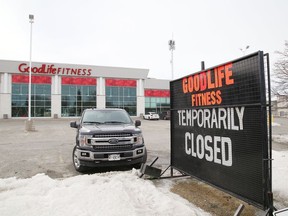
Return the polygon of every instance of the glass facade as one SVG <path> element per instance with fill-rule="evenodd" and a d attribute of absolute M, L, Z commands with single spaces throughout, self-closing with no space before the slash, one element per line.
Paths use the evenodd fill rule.
<path fill-rule="evenodd" d="M 156 90 L 148 89 L 146 90 L 145 91 L 145 113 L 151 112 L 155 112 L 159 114 L 162 112 L 170 110 L 170 91 L 168 90 Z"/>
<path fill-rule="evenodd" d="M 51 77 L 42 77 L 32 76 L 31 93 L 31 117 L 51 117 Z M 12 98 L 11 102 L 12 108 L 12 112 L 11 117 L 28 117 L 28 105 L 29 77 L 20 75 L 12 75 Z"/>
<path fill-rule="evenodd" d="M 154 112 L 161 113 L 161 112 L 170 110 L 170 98 L 164 97 L 145 97 L 145 113 L 150 112 Z"/>
<path fill-rule="evenodd" d="M 61 91 L 57 92 L 57 97 L 52 97 L 52 76 L 34 75 L 32 76 L 31 109 L 31 117 L 52 117 L 52 112 L 57 113 L 61 112 L 60 117 L 80 117 L 84 109 L 89 108 L 97 107 L 97 77 L 81 77 L 61 76 Z M 124 109 L 132 116 L 137 116 L 137 81 L 129 79 L 111 79 L 105 78 L 105 100 L 105 104 L 102 104 L 102 97 L 99 103 L 107 108 L 120 108 Z M 12 81 L 11 104 L 11 117 L 28 117 L 28 91 L 29 75 L 18 75 L 12 74 Z M 170 110 L 170 90 L 152 89 L 145 89 L 145 113 L 150 112 L 155 112 L 159 113 Z M 53 102 L 55 110 L 52 110 L 52 98 L 57 101 Z M 138 108 L 142 109 L 143 105 L 141 103 Z M 58 98 L 58 93 L 62 94 Z"/>
<path fill-rule="evenodd" d="M 132 116 L 136 116 L 137 114 L 137 104 L 136 85 L 136 81 L 134 80 L 122 80 L 110 79 L 106 79 L 106 107 L 109 108 L 120 108 L 124 109 Z"/>
<path fill-rule="evenodd" d="M 72 117 L 81 116 L 82 113 L 84 109 L 96 107 L 96 100 L 97 96 L 96 87 L 96 78 L 80 78 L 66 77 L 62 77 L 61 96 L 61 116 L 64 117 Z"/>

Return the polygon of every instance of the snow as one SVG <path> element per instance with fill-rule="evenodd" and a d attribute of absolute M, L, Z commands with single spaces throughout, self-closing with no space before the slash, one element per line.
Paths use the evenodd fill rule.
<path fill-rule="evenodd" d="M 64 179 L 52 179 L 44 174 L 38 174 L 31 178 L 25 179 L 8 178 L 6 179 L 0 179 L 0 209 L 1 215 L 22 216 L 43 216 L 50 215 L 57 216 L 70 215 L 68 216 L 111 215 L 132 215 L 160 215 L 209 215 L 179 196 L 169 191 L 171 181 L 163 181 L 160 187 L 153 184 L 153 182 L 139 178 L 136 170 L 124 172 L 111 172 L 99 174 L 87 175 L 81 175 Z"/>
<path fill-rule="evenodd" d="M 288 151 L 272 151 L 272 159 L 273 157 L 272 166 L 272 187 L 274 195 L 274 198 L 278 200 L 286 200 L 286 203 L 288 203 L 288 155 Z"/>
<path fill-rule="evenodd" d="M 273 149 L 272 154 L 272 159 L 273 157 L 272 166 L 272 187 L 274 199 L 277 203 L 281 205 L 285 205 L 281 207 L 287 207 L 288 201 L 288 184 L 287 186 L 288 178 L 288 151 L 274 151 Z M 288 135 L 278 134 L 272 136 L 273 141 L 279 143 L 287 145 L 288 141 Z M 275 127 L 281 126 L 282 125 L 274 122 L 273 121 L 272 126 Z"/>
<path fill-rule="evenodd" d="M 45 215 L 61 216 L 66 215 L 73 216 L 108 215 L 106 216 L 123 215 L 135 216 L 166 215 L 176 216 L 179 215 L 210 215 L 179 196 L 169 191 L 173 184 L 173 180 L 162 180 L 158 182 L 156 187 L 152 181 L 142 179 L 138 177 L 139 172 L 134 170 L 123 172 L 111 172 L 88 175 L 81 175 L 63 179 L 52 179 L 48 176 L 44 174 L 38 174 L 31 178 L 23 179 L 12 178 L 0 179 L 0 209 L 1 215 L 18 216 L 47 216 Z M 288 188 L 287 184 L 288 180 L 288 151 L 273 151 L 273 189 L 274 197 L 277 201 L 282 200 L 288 201 Z"/>

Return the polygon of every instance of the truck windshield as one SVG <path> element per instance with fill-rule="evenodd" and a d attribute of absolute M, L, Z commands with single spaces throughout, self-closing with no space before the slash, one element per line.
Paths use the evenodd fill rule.
<path fill-rule="evenodd" d="M 126 111 L 122 110 L 86 110 L 83 117 L 83 123 L 87 123 L 104 124 L 102 123 L 109 124 L 128 124 L 132 123 L 132 121 L 129 115 L 128 115 Z"/>

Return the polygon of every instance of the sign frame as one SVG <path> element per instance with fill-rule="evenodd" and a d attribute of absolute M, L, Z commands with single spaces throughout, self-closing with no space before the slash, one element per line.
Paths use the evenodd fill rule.
<path fill-rule="evenodd" d="M 265 210 L 273 205 L 272 185 L 271 144 L 271 107 L 269 62 L 269 54 L 264 55 L 262 51 L 259 51 L 243 57 L 223 64 L 200 71 L 170 82 L 171 120 L 171 152 L 170 156 L 172 168 L 180 171 L 207 183 L 234 196 Z M 218 112 L 225 110 L 229 113 L 234 112 L 234 118 L 238 115 L 238 119 L 233 126 L 236 131 L 228 130 L 227 124 L 225 129 L 221 130 L 212 126 L 208 128 L 208 119 L 206 122 L 206 128 L 196 123 L 192 126 L 193 112 L 196 120 L 200 120 L 195 117 L 197 112 L 210 113 L 205 116 Z M 217 70 L 226 71 L 227 65 L 226 82 L 222 80 L 222 85 L 220 86 L 219 82 L 217 87 L 208 89 L 208 70 L 211 74 Z M 213 104 L 206 102 L 202 97 L 202 103 L 193 102 L 193 95 L 200 93 L 204 96 L 220 90 L 221 103 L 217 103 L 216 92 L 214 95 L 215 99 Z M 206 87 L 201 88 L 201 81 L 199 81 L 199 88 L 195 80 L 201 80 L 201 75 L 205 73 L 207 78 Z M 211 160 L 211 155 L 212 139 L 217 140 L 217 145 L 214 140 L 214 146 L 217 151 L 216 156 Z M 235 189 L 232 184 L 221 183 L 221 178 L 225 178 L 225 181 L 235 181 Z M 232 149 L 226 148 L 220 154 L 218 146 L 230 146 Z M 204 151 L 198 150 L 196 147 L 207 145 L 207 149 L 203 147 Z M 241 145 L 244 141 L 248 143 L 242 152 Z M 233 160 L 229 161 L 229 151 L 232 150 Z M 258 143 L 258 147 L 251 147 L 254 141 Z M 219 138 L 222 134 L 224 140 L 221 145 Z M 235 96 L 230 95 L 229 91 L 240 94 Z M 250 120 L 257 116 L 255 125 Z M 245 135 L 253 137 L 251 138 L 237 138 Z M 215 76 L 210 83 L 216 85 Z M 249 161 L 242 166 L 239 162 Z M 219 155 L 224 153 L 223 161 Z M 244 84 L 251 81 L 251 86 Z M 259 135 L 253 136 L 254 130 Z M 240 184 L 247 184 L 247 189 Z M 242 91 L 246 92 L 243 99 Z M 249 164 L 250 161 L 258 165 Z M 247 168 L 247 175 L 245 175 L 245 168 Z M 253 171 L 259 173 L 254 176 Z M 253 191 L 254 186 L 258 190 Z M 259 148 L 261 152 L 257 155 Z M 246 157 L 245 153 L 251 155 Z M 224 120 L 221 125 L 224 127 Z M 265 98 L 267 94 L 270 98 Z M 202 114 L 202 119 L 206 117 Z M 252 159 L 255 155 L 257 159 Z M 208 161 L 202 161 L 208 158 Z M 252 89 L 251 93 L 248 89 Z M 244 152 L 251 149 L 251 151 Z"/>

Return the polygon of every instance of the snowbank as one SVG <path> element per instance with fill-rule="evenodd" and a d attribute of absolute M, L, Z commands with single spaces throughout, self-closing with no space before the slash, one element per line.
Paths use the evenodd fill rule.
<path fill-rule="evenodd" d="M 278 200 L 278 201 L 282 200 L 286 200 L 287 203 L 288 201 L 288 151 L 272 151 L 272 158 L 274 159 L 272 162 L 272 189 L 274 194 L 274 198 Z"/>
<path fill-rule="evenodd" d="M 113 172 L 89 175 L 81 175 L 61 180 L 52 179 L 44 174 L 39 174 L 31 178 L 25 179 L 8 178 L 6 179 L 0 179 L 0 209 L 1 215 L 10 216 L 46 216 L 50 215 L 57 216 L 69 215 L 70 216 L 79 215 L 84 216 L 97 215 L 114 216 L 129 215 L 146 216 L 155 215 L 159 216 L 164 215 L 178 216 L 187 215 L 209 215 L 179 196 L 169 191 L 172 181 L 167 181 L 163 180 L 155 186 L 151 181 L 138 178 L 136 170 L 124 172 Z M 288 201 L 288 188 L 287 184 L 288 180 L 288 151 L 273 151 L 273 189 L 274 197 L 277 202 L 284 203 Z"/>
<path fill-rule="evenodd" d="M 1 215 L 18 216 L 24 215 L 35 216 L 44 216 L 48 215 L 59 216 L 69 215 L 69 216 L 112 215 L 127 215 L 131 216 L 136 215 L 174 215 L 209 215 L 179 196 L 170 192 L 168 187 L 163 183 L 162 187 L 158 188 L 152 182 L 138 178 L 135 171 L 129 172 L 113 172 L 100 174 L 86 175 L 81 175 L 61 180 L 52 179 L 42 173 L 28 179 L 18 179 L 14 178 L 0 179 L 0 209 Z"/>

